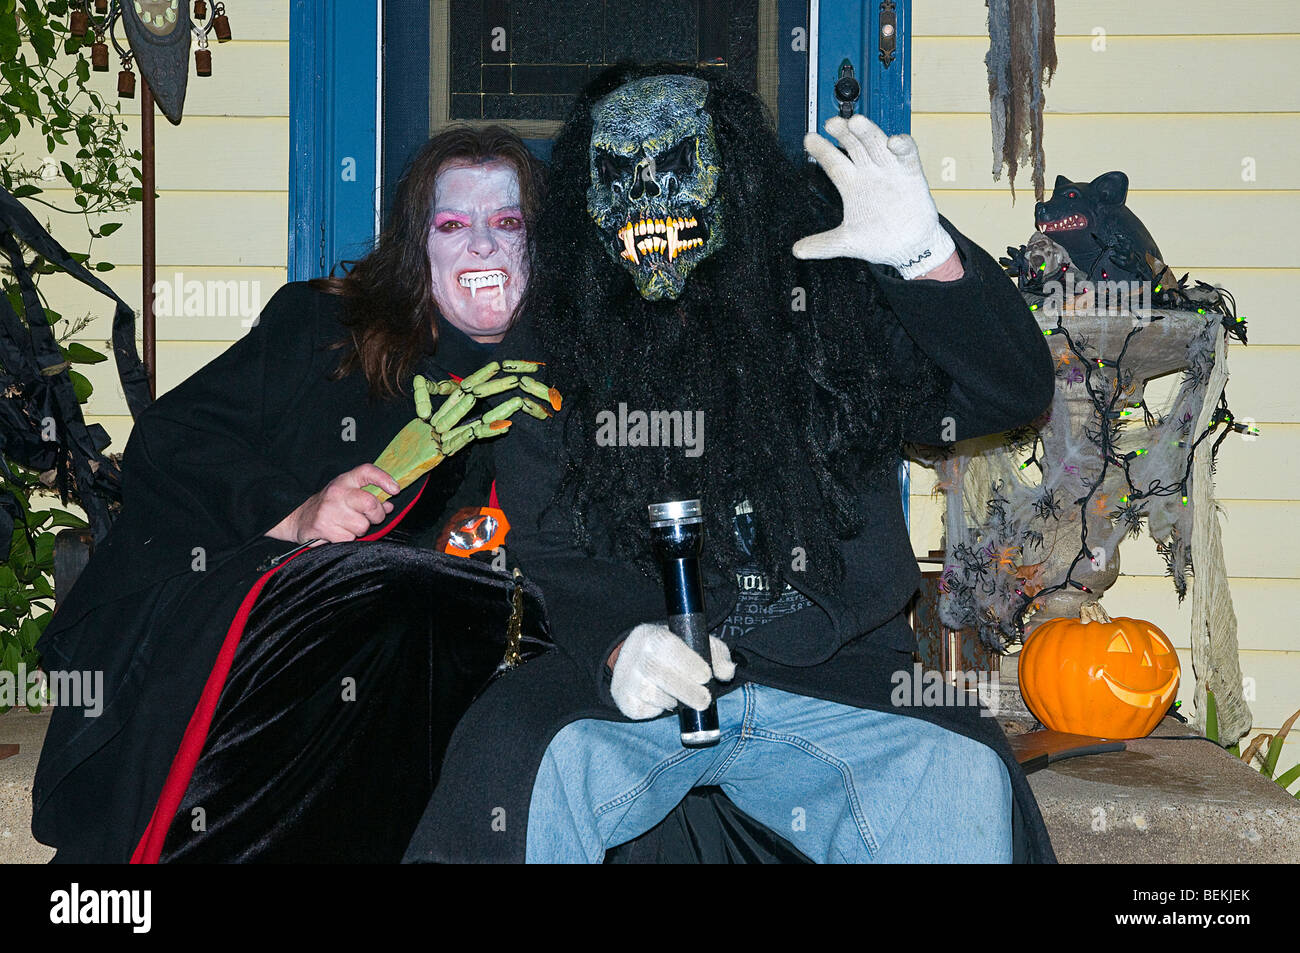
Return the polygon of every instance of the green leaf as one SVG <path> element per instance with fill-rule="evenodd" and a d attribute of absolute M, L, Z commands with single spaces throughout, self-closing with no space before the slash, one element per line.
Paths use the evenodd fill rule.
<path fill-rule="evenodd" d="M 33 651 L 37 642 L 42 634 L 40 628 L 33 619 L 29 618 L 22 622 L 18 631 L 18 637 L 19 643 L 24 652 Z"/>
<path fill-rule="evenodd" d="M 1217 714 L 1217 704 L 1213 692 L 1207 689 L 1206 714 L 1206 726 L 1205 733 L 1207 738 L 1217 744 L 1220 742 Z"/>
<path fill-rule="evenodd" d="M 34 554 L 36 562 L 43 567 L 52 568 L 55 539 L 55 534 L 46 532 L 37 538 Z"/>
<path fill-rule="evenodd" d="M 35 185 L 29 184 L 25 184 L 19 186 L 12 190 L 12 194 L 17 198 L 25 198 L 41 194 L 43 190 Z"/>
<path fill-rule="evenodd" d="M 109 262 L 100 262 L 95 265 L 95 271 L 100 272 L 107 272 L 115 269 L 115 265 Z"/>
<path fill-rule="evenodd" d="M 0 656 L 0 670 L 16 672 L 18 664 L 21 660 L 21 649 L 16 640 L 12 641 L 7 641 Z"/>
<path fill-rule="evenodd" d="M 74 386 L 74 392 L 79 403 L 84 403 L 90 397 L 93 392 L 93 385 L 85 376 L 74 370 L 69 369 L 67 372 Z"/>
<path fill-rule="evenodd" d="M 88 528 L 89 524 L 84 520 L 72 513 L 61 510 L 52 510 L 53 516 L 53 520 L 51 524 L 51 528 L 60 527 L 70 527 L 82 529 Z"/>
<path fill-rule="evenodd" d="M 96 364 L 107 360 L 107 356 L 88 347 L 78 342 L 72 342 L 63 349 L 64 357 L 72 363 L 89 364 Z"/>
<path fill-rule="evenodd" d="M 15 611 L 20 618 L 26 615 L 30 612 L 30 600 L 27 598 L 25 589 L 14 589 L 5 593 L 5 597 L 6 607 Z"/>
<path fill-rule="evenodd" d="M 1300 716 L 1300 710 L 1296 711 L 1283 725 L 1274 737 L 1266 754 L 1261 772 L 1267 777 L 1271 779 L 1275 771 L 1280 754 L 1287 735 Z"/>
<path fill-rule="evenodd" d="M 118 222 L 109 222 L 100 227 L 99 232 L 104 236 L 109 236 L 121 228 L 122 223 Z"/>
<path fill-rule="evenodd" d="M 1276 779 L 1276 783 L 1284 789 L 1288 789 L 1291 785 L 1300 779 L 1300 762 Z"/>
<path fill-rule="evenodd" d="M 14 4 L 8 0 L 0 5 L 0 62 L 9 63 L 17 54 L 20 42 L 17 19 L 14 13 Z"/>

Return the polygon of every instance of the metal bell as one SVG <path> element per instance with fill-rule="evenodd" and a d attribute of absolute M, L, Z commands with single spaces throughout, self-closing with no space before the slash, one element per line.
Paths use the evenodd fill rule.
<path fill-rule="evenodd" d="M 95 72 L 107 72 L 109 69 L 109 52 L 107 44 L 101 36 L 92 46 L 91 55 L 92 67 Z"/>
<path fill-rule="evenodd" d="M 224 3 L 217 2 L 214 6 L 214 10 L 215 14 L 213 22 L 213 29 L 219 43 L 224 43 L 230 41 L 232 37 L 229 20 L 225 12 L 225 8 Z"/>
<path fill-rule="evenodd" d="M 200 48 L 195 51 L 196 72 L 199 77 L 210 77 L 212 74 L 212 61 L 210 48 Z"/>
<path fill-rule="evenodd" d="M 128 68 L 124 68 L 119 74 L 118 85 L 118 94 L 119 98 L 135 98 L 136 82 L 136 78 L 134 72 Z"/>
<path fill-rule="evenodd" d="M 96 14 L 102 16 L 107 14 L 109 5 L 108 0 L 95 0 L 95 8 Z"/>
<path fill-rule="evenodd" d="M 78 37 L 84 36 L 89 30 L 90 26 L 90 20 L 89 13 L 84 9 L 79 9 L 72 10 L 70 20 L 70 31 L 71 35 Z"/>
<path fill-rule="evenodd" d="M 207 6 L 205 0 L 195 0 L 194 5 L 194 19 L 197 21 L 203 21 L 207 15 Z"/>

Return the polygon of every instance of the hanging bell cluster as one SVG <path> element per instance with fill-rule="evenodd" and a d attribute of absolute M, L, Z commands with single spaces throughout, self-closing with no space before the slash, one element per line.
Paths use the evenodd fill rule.
<path fill-rule="evenodd" d="M 212 75 L 212 62 L 208 39 L 209 32 L 214 33 L 219 44 L 230 41 L 232 37 L 229 21 L 223 1 L 212 3 L 212 16 L 208 21 L 208 3 L 204 0 L 194 0 L 194 13 L 195 31 L 198 36 L 198 47 L 195 51 L 195 61 L 197 76 L 208 77 Z"/>
<path fill-rule="evenodd" d="M 130 48 L 120 43 L 114 29 L 122 15 L 120 7 L 122 3 L 134 3 L 139 12 L 138 0 L 72 0 L 68 23 L 70 37 L 84 40 L 94 35 L 90 45 L 90 58 L 93 72 L 109 72 L 110 41 L 120 55 L 122 67 L 118 75 L 118 98 L 134 99 L 136 94 L 137 80 L 134 68 L 134 55 Z M 218 43 L 227 43 L 233 38 L 225 3 L 193 0 L 191 28 L 197 39 L 197 47 L 194 52 L 196 74 L 201 77 L 212 76 L 212 59 L 208 36 L 214 35 Z M 168 15 L 173 23 L 175 16 Z"/>

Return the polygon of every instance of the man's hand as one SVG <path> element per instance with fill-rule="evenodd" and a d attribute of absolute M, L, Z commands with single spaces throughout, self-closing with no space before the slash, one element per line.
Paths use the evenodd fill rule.
<path fill-rule="evenodd" d="M 373 484 L 393 495 L 401 491 L 397 483 L 387 472 L 374 464 L 366 463 L 340 474 L 316 494 L 309 498 L 265 535 L 269 537 L 299 543 L 314 539 L 330 542 L 344 542 L 354 540 L 367 532 L 373 524 L 381 523 L 394 507 L 389 500 L 381 501 L 361 487 Z"/>
<path fill-rule="evenodd" d="M 836 229 L 800 239 L 793 247 L 794 256 L 805 259 L 852 257 L 897 268 L 904 279 L 918 278 L 946 263 L 956 250 L 954 241 L 939 222 L 937 210 L 922 169 L 916 144 L 908 134 L 886 137 L 882 130 L 859 113 L 846 120 L 836 115 L 827 121 L 824 128 L 847 148 L 847 157 L 826 139 L 812 132 L 805 137 L 805 148 L 822 166 L 842 197 L 844 220 Z"/>
<path fill-rule="evenodd" d="M 706 685 L 712 675 L 726 682 L 734 678 L 735 667 L 726 644 L 710 636 L 712 667 L 693 651 L 666 626 L 659 624 L 642 624 L 633 629 L 627 639 L 616 648 L 610 659 L 612 669 L 611 694 L 620 711 L 628 717 L 637 720 L 652 718 L 674 707 L 680 702 L 698 710 L 706 708 L 712 700 Z"/>

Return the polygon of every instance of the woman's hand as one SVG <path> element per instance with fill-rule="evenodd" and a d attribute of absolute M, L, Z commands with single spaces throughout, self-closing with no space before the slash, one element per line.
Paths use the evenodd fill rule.
<path fill-rule="evenodd" d="M 345 542 L 354 540 L 365 534 L 373 524 L 382 522 L 394 507 L 390 501 L 381 501 L 361 487 L 374 484 L 393 496 L 401 491 L 397 483 L 386 471 L 371 463 L 365 463 L 337 476 L 319 492 L 310 497 L 265 535 L 272 538 L 298 543 L 316 539 L 328 542 Z"/>

